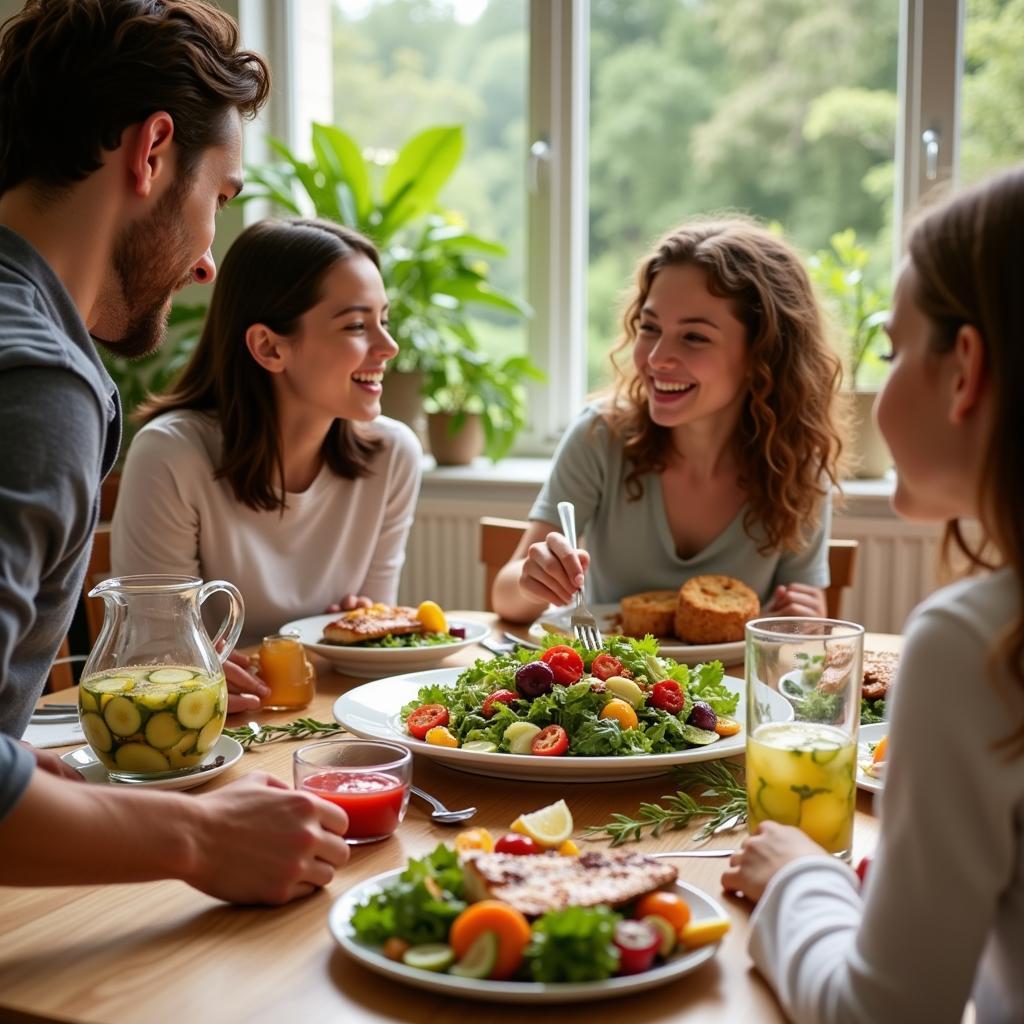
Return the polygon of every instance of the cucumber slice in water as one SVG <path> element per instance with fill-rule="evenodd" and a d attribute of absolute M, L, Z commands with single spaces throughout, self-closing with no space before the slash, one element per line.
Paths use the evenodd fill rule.
<path fill-rule="evenodd" d="M 81 724 L 86 740 L 95 752 L 106 752 L 110 750 L 113 742 L 110 731 L 100 715 L 89 711 L 81 716 Z"/>
<path fill-rule="evenodd" d="M 757 794 L 757 802 L 769 819 L 781 824 L 798 825 L 800 821 L 801 803 L 800 798 L 796 793 L 771 786 L 762 779 L 760 788 Z"/>
<path fill-rule="evenodd" d="M 79 695 L 81 709 L 86 712 L 94 712 L 99 710 L 97 702 L 95 697 L 85 689 L 80 688 Z"/>
<path fill-rule="evenodd" d="M 106 704 L 103 716 L 106 724 L 113 733 L 121 737 L 135 735 L 140 729 L 142 721 L 140 712 L 133 702 L 124 696 L 118 696 L 113 698 Z"/>
<path fill-rule="evenodd" d="M 115 760 L 118 768 L 125 771 L 146 774 L 167 771 L 171 768 L 167 758 L 161 753 L 148 746 L 138 743 L 129 743 L 120 747 L 115 754 Z"/>
<path fill-rule="evenodd" d="M 134 682 L 130 677 L 114 677 L 112 678 L 107 678 L 96 681 L 88 681 L 86 685 L 88 689 L 96 693 L 107 694 L 113 694 L 125 692 L 133 688 Z"/>
<path fill-rule="evenodd" d="M 150 682 L 157 683 L 169 683 L 176 684 L 186 682 L 195 678 L 196 673 L 190 670 L 171 668 L 159 669 L 150 672 L 148 678 Z"/>
<path fill-rule="evenodd" d="M 196 750 L 201 753 L 205 753 L 216 743 L 222 731 L 224 719 L 222 715 L 215 715 L 202 729 L 198 737 L 196 744 Z"/>
<path fill-rule="evenodd" d="M 217 702 L 217 693 L 212 687 L 193 691 L 183 694 L 178 702 L 176 711 L 179 722 L 188 729 L 200 729 L 208 723 L 215 713 Z"/>
<path fill-rule="evenodd" d="M 153 715 L 146 724 L 145 734 L 147 742 L 153 747 L 162 750 L 173 746 L 180 741 L 183 731 L 177 719 L 172 713 L 164 711 Z"/>
<path fill-rule="evenodd" d="M 435 972 L 442 972 L 452 965 L 455 959 L 454 952 L 449 945 L 438 943 L 430 943 L 411 946 L 403 956 L 403 962 L 410 967 Z"/>
<path fill-rule="evenodd" d="M 837 756 L 841 748 L 838 743 L 833 746 L 828 746 L 816 747 L 811 754 L 812 761 L 818 764 L 828 764 Z"/>
<path fill-rule="evenodd" d="M 497 935 L 492 931 L 485 931 L 471 945 L 463 958 L 451 967 L 450 973 L 460 977 L 479 979 L 487 978 L 493 970 L 496 962 L 499 945 Z"/>

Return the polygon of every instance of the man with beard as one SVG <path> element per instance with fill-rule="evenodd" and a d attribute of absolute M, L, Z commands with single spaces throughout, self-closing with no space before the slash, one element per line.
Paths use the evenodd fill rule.
<path fill-rule="evenodd" d="M 347 857 L 346 818 L 340 809 L 261 775 L 195 800 L 171 793 L 74 785 L 59 759 L 18 744 L 81 590 L 98 509 L 99 483 L 116 458 L 120 434 L 119 397 L 94 348 L 93 338 L 121 356 L 138 357 L 161 344 L 173 292 L 191 281 L 211 283 L 216 272 L 210 252 L 217 211 L 241 189 L 241 118 L 255 115 L 268 97 L 270 74 L 259 55 L 239 49 L 235 22 L 203 0 L 33 0 L 3 26 L 0 42 L 0 884 L 63 884 L 179 878 L 218 898 L 243 902 L 284 902 L 326 884 Z"/>

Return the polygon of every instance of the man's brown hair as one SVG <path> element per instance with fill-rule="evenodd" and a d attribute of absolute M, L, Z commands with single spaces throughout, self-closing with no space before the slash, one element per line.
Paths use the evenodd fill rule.
<path fill-rule="evenodd" d="M 0 194 L 27 180 L 55 190 L 82 180 L 101 166 L 103 151 L 116 149 L 126 128 L 162 110 L 172 116 L 182 175 L 187 181 L 202 151 L 224 140 L 225 115 L 233 108 L 244 116 L 254 116 L 267 99 L 270 86 L 269 68 L 257 53 L 239 49 L 238 27 L 229 16 L 203 0 L 28 0 L 23 10 L 3 24 L 0 40 Z"/>

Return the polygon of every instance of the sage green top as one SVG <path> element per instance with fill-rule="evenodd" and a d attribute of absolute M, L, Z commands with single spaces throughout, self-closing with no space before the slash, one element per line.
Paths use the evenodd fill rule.
<path fill-rule="evenodd" d="M 564 435 L 554 458 L 552 471 L 530 513 L 530 519 L 558 524 L 557 503 L 564 500 L 574 503 L 578 533 L 592 558 L 586 586 L 586 598 L 593 603 L 616 603 L 625 595 L 656 589 L 676 589 L 692 576 L 711 573 L 730 575 L 748 584 L 765 604 L 776 585 L 797 582 L 823 588 L 829 586 L 828 547 L 831 519 L 831 496 L 824 498 L 820 522 L 801 551 L 758 553 L 764 535 L 755 522 L 750 534 L 742 523 L 748 509 L 745 505 L 733 520 L 707 547 L 689 559 L 678 556 L 666 514 L 660 476 L 654 472 L 643 477 L 643 495 L 636 501 L 628 500 L 624 481 L 629 469 L 621 440 L 613 436 L 596 406 L 588 406 Z"/>

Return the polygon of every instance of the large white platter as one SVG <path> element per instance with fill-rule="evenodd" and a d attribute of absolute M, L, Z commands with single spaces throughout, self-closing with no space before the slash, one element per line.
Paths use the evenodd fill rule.
<path fill-rule="evenodd" d="M 372 894 L 392 883 L 401 874 L 402 868 L 372 877 L 350 889 L 334 903 L 329 916 L 329 928 L 334 937 L 348 955 L 368 969 L 392 979 L 429 991 L 492 1002 L 511 1003 L 560 1003 L 589 1001 L 614 997 L 649 989 L 672 981 L 695 970 L 715 956 L 720 943 L 710 944 L 689 952 L 676 952 L 667 962 L 642 973 L 599 981 L 576 983 L 550 983 L 484 980 L 463 978 L 454 975 L 420 970 L 386 958 L 378 948 L 365 945 L 356 940 L 350 921 L 355 908 Z M 720 905 L 703 891 L 684 883 L 676 883 L 677 892 L 689 903 L 694 921 L 728 916 Z"/>
<path fill-rule="evenodd" d="M 478 642 L 489 634 L 489 627 L 479 622 L 449 617 L 449 627 L 460 627 L 466 630 L 466 639 L 446 644 L 421 647 L 395 648 L 372 648 L 321 643 L 325 626 L 338 618 L 338 614 L 323 614 L 289 622 L 281 627 L 281 632 L 296 631 L 305 647 L 330 661 L 339 671 L 361 678 L 374 678 L 400 672 L 411 672 L 437 666 L 454 652 Z"/>
<path fill-rule="evenodd" d="M 420 688 L 428 684 L 452 687 L 464 669 L 448 668 L 383 678 L 357 687 L 338 698 L 333 707 L 334 717 L 351 732 L 363 738 L 382 739 L 403 744 L 413 751 L 457 769 L 480 775 L 538 781 L 575 782 L 605 782 L 658 776 L 667 773 L 676 765 L 716 759 L 744 753 L 745 730 L 707 745 L 666 754 L 584 757 L 544 757 L 503 753 L 487 753 L 437 746 L 415 739 L 407 733 L 401 720 L 401 707 L 416 698 Z M 766 686 L 762 688 L 762 698 L 774 709 L 776 720 L 789 720 L 794 716 L 790 703 Z M 725 684 L 740 696 L 735 716 L 742 724 L 746 719 L 743 680 L 725 676 Z"/>
<path fill-rule="evenodd" d="M 71 767 L 75 769 L 90 783 L 132 786 L 169 790 L 185 790 L 198 787 L 224 772 L 241 758 L 244 751 L 241 745 L 233 738 L 222 735 L 207 753 L 203 763 L 208 763 L 220 756 L 224 756 L 224 762 L 218 766 L 173 778 L 164 778 L 152 780 L 141 779 L 131 783 L 121 783 L 110 779 L 106 768 L 88 745 L 64 754 L 61 759 Z"/>
<path fill-rule="evenodd" d="M 875 793 L 881 792 L 884 787 L 884 778 L 877 778 L 867 773 L 862 766 L 871 764 L 871 752 L 868 745 L 877 743 L 890 731 L 888 722 L 859 727 L 858 736 L 857 768 L 856 783 L 859 788 Z"/>
<path fill-rule="evenodd" d="M 743 664 L 745 650 L 743 640 L 726 643 L 697 645 L 686 643 L 675 638 L 659 638 L 660 653 L 684 664 L 693 665 L 719 659 L 725 665 Z M 572 634 L 569 619 L 572 608 L 548 611 L 530 625 L 525 635 L 535 645 L 552 632 L 544 624 L 562 629 L 566 634 Z M 621 633 L 619 621 L 620 608 L 618 604 L 597 604 L 590 606 L 604 635 Z"/>

